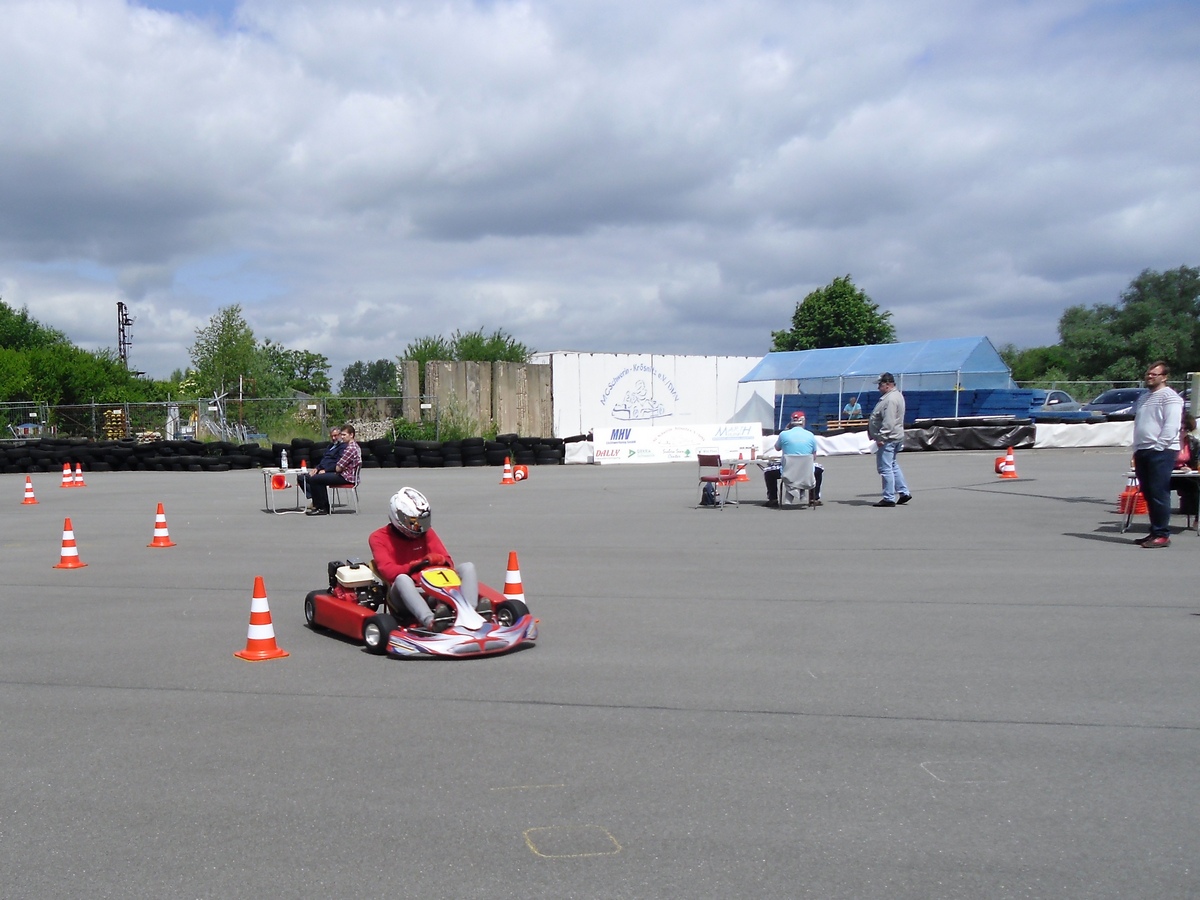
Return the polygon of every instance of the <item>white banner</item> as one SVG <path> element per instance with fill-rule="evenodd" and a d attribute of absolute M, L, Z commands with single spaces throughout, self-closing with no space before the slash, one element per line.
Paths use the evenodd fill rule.
<path fill-rule="evenodd" d="M 698 453 L 715 453 L 727 460 L 742 458 L 747 460 L 755 458 L 762 436 L 761 423 L 730 423 L 701 425 L 609 427 L 593 433 L 594 463 L 601 464 L 654 463 L 680 461 L 694 461 Z"/>

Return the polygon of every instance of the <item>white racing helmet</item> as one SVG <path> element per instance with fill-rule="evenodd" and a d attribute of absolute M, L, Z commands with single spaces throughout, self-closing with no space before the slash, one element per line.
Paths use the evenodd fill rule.
<path fill-rule="evenodd" d="M 431 520 L 431 509 L 427 498 L 420 492 L 413 488 L 405 486 L 393 495 L 389 503 L 389 519 L 392 525 L 403 534 L 411 538 L 417 538 L 429 529 Z"/>

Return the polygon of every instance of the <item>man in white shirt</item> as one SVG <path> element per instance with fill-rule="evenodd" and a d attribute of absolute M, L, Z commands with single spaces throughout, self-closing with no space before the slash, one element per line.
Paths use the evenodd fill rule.
<path fill-rule="evenodd" d="M 1183 408 L 1183 398 L 1166 384 L 1170 368 L 1162 361 L 1156 361 L 1148 366 L 1145 376 L 1148 392 L 1140 397 L 1134 406 L 1134 466 L 1142 493 L 1146 500 L 1150 522 L 1150 534 L 1134 542 L 1145 548 L 1163 548 L 1171 546 L 1169 523 L 1171 507 L 1170 478 L 1180 446 L 1179 442 Z"/>

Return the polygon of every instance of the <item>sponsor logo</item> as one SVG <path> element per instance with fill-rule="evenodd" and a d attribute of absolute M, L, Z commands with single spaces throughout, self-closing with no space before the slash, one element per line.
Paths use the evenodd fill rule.
<path fill-rule="evenodd" d="M 609 441 L 610 443 L 625 442 L 631 440 L 632 428 L 612 428 Z"/>
<path fill-rule="evenodd" d="M 594 458 L 599 459 L 609 458 L 607 459 L 619 458 L 621 454 L 620 450 L 616 448 L 603 448 L 595 450 L 594 454 Z"/>
<path fill-rule="evenodd" d="M 713 435 L 713 440 L 723 440 L 754 437 L 751 424 L 733 424 L 729 425 L 723 425 L 716 430 Z"/>

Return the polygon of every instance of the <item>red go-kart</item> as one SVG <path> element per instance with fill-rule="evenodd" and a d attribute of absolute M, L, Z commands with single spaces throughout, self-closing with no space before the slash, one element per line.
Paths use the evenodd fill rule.
<path fill-rule="evenodd" d="M 430 566 L 411 576 L 436 616 L 431 629 L 410 620 L 400 621 L 386 609 L 386 586 L 369 564 L 354 559 L 328 562 L 329 589 L 309 592 L 304 601 L 305 620 L 310 627 L 326 629 L 363 643 L 369 652 L 400 657 L 472 657 L 502 653 L 536 643 L 539 624 L 522 600 L 508 597 L 483 583 L 479 584 L 479 604 L 473 606 L 463 595 L 459 576 L 451 567 Z"/>

